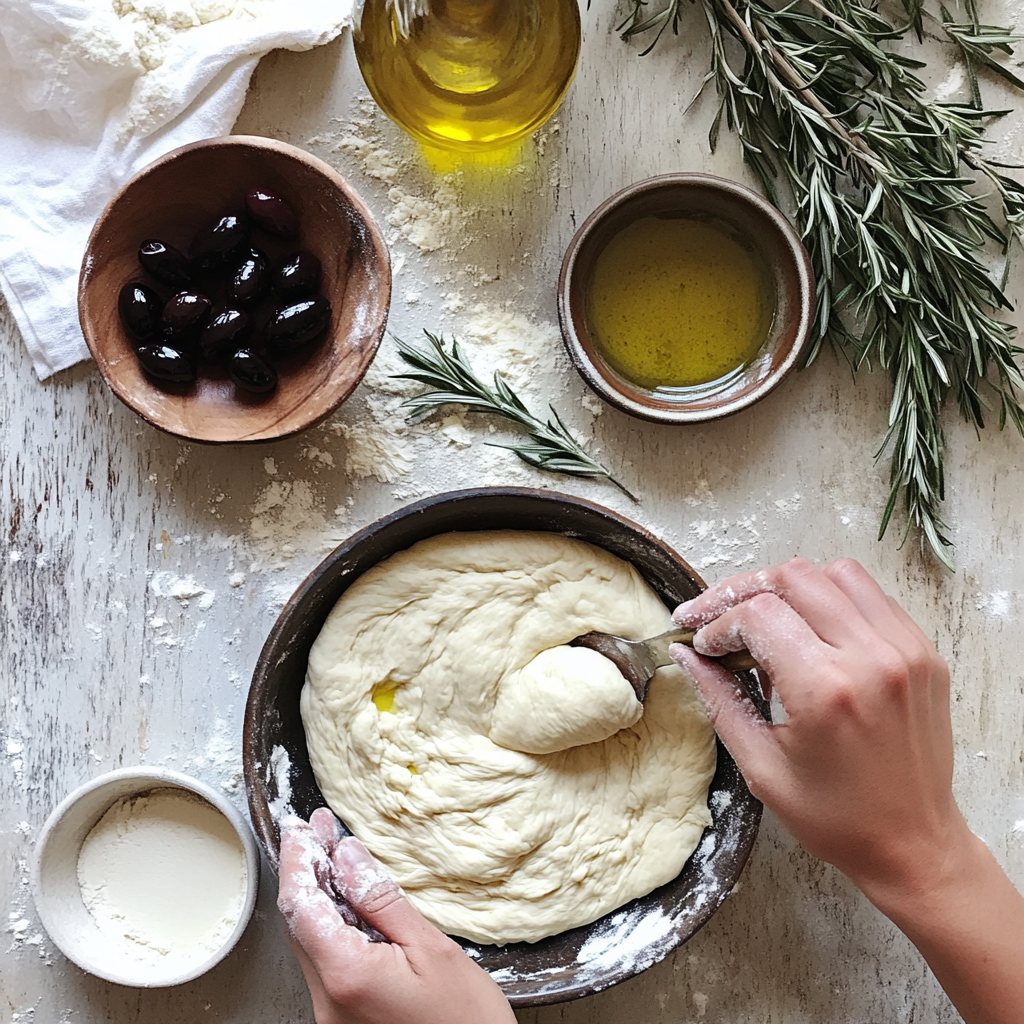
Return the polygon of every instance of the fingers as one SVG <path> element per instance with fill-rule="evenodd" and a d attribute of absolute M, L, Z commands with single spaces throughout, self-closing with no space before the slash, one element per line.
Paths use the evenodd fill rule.
<path fill-rule="evenodd" d="M 319 840 L 329 855 L 333 852 L 335 845 L 342 837 L 341 831 L 338 820 L 328 808 L 322 807 L 315 810 L 310 817 L 309 822 Z"/>
<path fill-rule="evenodd" d="M 779 748 L 771 727 L 761 716 L 745 691 L 732 674 L 716 663 L 703 658 L 684 645 L 676 644 L 670 647 L 669 653 L 689 674 L 699 695 L 705 703 L 710 721 L 739 768 L 753 794 L 760 799 L 770 780 L 782 777 L 785 760 Z"/>
<path fill-rule="evenodd" d="M 866 631 L 866 623 L 853 602 L 824 572 L 803 559 L 793 559 L 788 562 L 765 569 L 734 576 L 708 589 L 697 598 L 678 607 L 672 617 L 680 626 L 698 628 L 725 614 L 729 610 L 762 594 L 774 594 L 790 605 L 823 642 L 835 647 L 862 637 Z"/>
<path fill-rule="evenodd" d="M 331 869 L 329 857 L 314 827 L 296 818 L 288 821 L 282 827 L 278 905 L 294 937 L 302 946 L 318 970 L 325 964 L 329 967 L 342 966 L 368 944 L 366 936 L 343 922 L 333 901 L 322 886 Z"/>
<path fill-rule="evenodd" d="M 393 942 L 403 946 L 414 945 L 435 938 L 441 934 L 410 905 L 402 892 L 380 863 L 352 836 L 337 843 L 333 855 L 334 883 L 346 900 L 365 922 L 371 925 Z"/>
<path fill-rule="evenodd" d="M 794 609 L 775 594 L 761 593 L 724 613 L 698 630 L 694 638 L 694 650 L 699 654 L 714 658 L 746 647 L 765 670 L 789 710 L 795 710 L 808 692 L 813 688 L 835 656 L 835 650 L 823 642 Z"/>

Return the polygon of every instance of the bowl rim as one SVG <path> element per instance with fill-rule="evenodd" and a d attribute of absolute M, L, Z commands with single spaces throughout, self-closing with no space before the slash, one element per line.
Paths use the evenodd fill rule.
<path fill-rule="evenodd" d="M 77 292 L 78 320 L 91 356 L 110 391 L 126 406 L 148 424 L 165 433 L 190 442 L 217 446 L 230 444 L 249 445 L 271 443 L 293 437 L 322 422 L 349 398 L 370 368 L 382 342 L 390 313 L 393 279 L 390 251 L 383 234 L 373 215 L 357 191 L 330 165 L 318 157 L 298 147 L 270 137 L 247 135 L 226 135 L 206 138 L 177 147 L 156 158 L 133 174 L 119 187 L 98 216 L 89 233 L 79 273 Z M 304 163 L 328 179 L 343 195 L 363 223 L 372 242 L 380 272 L 379 286 L 382 294 L 383 314 L 367 348 L 364 363 L 348 389 L 340 394 L 323 413 L 307 418 L 294 428 L 277 434 L 257 437 L 244 437 L 228 440 L 199 437 L 173 429 L 153 418 L 131 394 L 114 385 L 109 376 L 93 326 L 86 316 L 86 292 L 94 261 L 93 247 L 113 209 L 127 191 L 142 179 L 156 173 L 188 153 L 231 146 L 272 151 Z"/>
<path fill-rule="evenodd" d="M 796 367 L 810 340 L 816 307 L 814 275 L 808 254 L 796 229 L 780 210 L 751 188 L 737 181 L 702 172 L 675 172 L 645 178 L 617 191 L 597 206 L 576 231 L 564 254 L 559 278 L 557 299 L 558 315 L 563 341 L 571 360 L 586 383 L 604 400 L 630 415 L 653 422 L 673 424 L 690 424 L 707 422 L 733 415 L 759 401 L 777 388 Z M 715 189 L 736 205 L 747 205 L 769 220 L 783 241 L 798 282 L 800 316 L 793 341 L 781 363 L 770 372 L 758 386 L 740 397 L 725 401 L 717 408 L 692 408 L 681 400 L 676 408 L 664 408 L 666 403 L 650 404 L 630 396 L 641 393 L 640 389 L 630 389 L 630 395 L 612 386 L 596 366 L 580 340 L 574 321 L 571 294 L 581 250 L 599 225 L 618 208 L 640 195 L 681 187 Z"/>
<path fill-rule="evenodd" d="M 31 889 L 36 912 L 49 937 L 67 958 L 89 973 L 113 983 L 134 988 L 169 988 L 191 981 L 206 973 L 224 959 L 238 943 L 253 915 L 258 894 L 261 865 L 260 850 L 251 828 L 237 808 L 222 794 L 200 780 L 177 771 L 159 766 L 122 767 L 105 773 L 80 785 L 67 794 L 49 814 L 34 844 L 31 866 Z M 46 898 L 42 861 L 71 808 L 86 796 L 123 782 L 137 782 L 136 794 L 164 787 L 183 789 L 204 799 L 228 820 L 242 845 L 247 869 L 246 892 L 238 920 L 230 934 L 216 951 L 180 975 L 155 983 L 118 973 L 65 949 L 54 933 L 59 931 Z M 132 794 L 123 792 L 114 796 L 96 821 L 119 799 Z"/>
<path fill-rule="evenodd" d="M 691 581 L 702 590 L 706 585 L 698 573 L 669 544 L 635 521 L 595 502 L 554 490 L 516 487 L 483 487 L 440 493 L 419 500 L 384 516 L 358 530 L 323 559 L 298 586 L 274 623 L 254 668 L 246 704 L 243 731 L 243 767 L 253 827 L 274 873 L 278 873 L 276 828 L 263 782 L 269 765 L 260 760 L 258 741 L 261 706 L 272 676 L 294 643 L 294 618 L 308 599 L 315 596 L 322 577 L 340 564 L 341 570 L 351 563 L 351 553 L 381 530 L 410 518 L 415 519 L 434 506 L 485 497 L 500 500 L 524 497 L 555 505 L 571 505 L 583 512 L 609 519 L 665 553 L 673 564 L 685 566 Z M 556 1004 L 591 995 L 628 980 L 670 954 L 704 926 L 729 895 L 744 870 L 759 829 L 761 805 L 743 784 L 746 801 L 743 813 L 748 815 L 733 851 L 734 874 L 728 892 L 724 890 L 699 903 L 688 922 L 692 926 L 683 938 L 673 926 L 669 938 L 642 962 L 619 964 L 599 977 L 578 979 L 569 984 L 526 991 L 505 989 L 506 997 L 514 1008 Z M 588 925 L 561 934 L 589 929 L 629 912 L 630 908 L 657 895 L 664 886 L 643 897 L 629 902 Z M 733 760 L 718 738 L 716 776 L 734 771 L 743 783 Z M 686 871 L 700 853 L 710 835 L 717 835 L 718 812 L 682 871 Z M 724 834 L 722 844 L 713 843 L 712 855 L 726 848 Z M 479 950 L 481 944 L 458 939 L 466 947 Z M 450 526 L 427 536 L 465 529 Z"/>

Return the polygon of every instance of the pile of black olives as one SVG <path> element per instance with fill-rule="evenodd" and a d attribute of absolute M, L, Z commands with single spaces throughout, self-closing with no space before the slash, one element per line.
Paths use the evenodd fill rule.
<path fill-rule="evenodd" d="M 277 249 L 299 233 L 299 220 L 289 203 L 263 188 L 251 188 L 245 197 L 244 210 L 225 214 L 200 229 L 193 238 L 187 255 L 162 240 L 146 239 L 137 253 L 141 267 L 169 297 L 162 298 L 157 289 L 135 280 L 120 289 L 118 311 L 145 372 L 158 382 L 181 384 L 195 380 L 201 363 L 224 364 L 236 386 L 252 394 L 266 394 L 277 388 L 278 374 L 273 362 L 300 353 L 326 332 L 333 314 L 329 301 L 319 293 L 322 273 L 320 260 L 311 251 L 292 251 L 274 261 L 250 240 L 253 227 L 274 238 Z"/>

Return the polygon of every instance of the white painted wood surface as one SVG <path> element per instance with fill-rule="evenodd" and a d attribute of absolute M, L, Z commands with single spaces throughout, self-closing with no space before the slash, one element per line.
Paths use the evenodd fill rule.
<path fill-rule="evenodd" d="M 613 11 L 601 0 L 587 16 L 581 71 L 557 123 L 526 144 L 515 166 L 435 176 L 410 142 L 368 105 L 347 39 L 308 54 L 271 54 L 260 66 L 236 131 L 270 135 L 309 148 L 341 168 L 390 230 L 397 273 L 392 329 L 409 337 L 424 326 L 452 331 L 504 308 L 531 318 L 546 345 L 534 393 L 549 396 L 643 500 L 634 508 L 611 487 L 539 476 L 484 443 L 485 425 L 468 421 L 472 446 L 458 423 L 416 438 L 411 472 L 387 483 L 357 475 L 362 429 L 390 399 L 365 385 L 333 421 L 295 440 L 245 449 L 193 447 L 153 431 L 116 402 L 91 364 L 36 382 L 10 317 L 0 308 L 0 354 L 3 695 L 0 734 L 0 946 L 0 1021 L 147 1024 L 310 1022 L 312 1010 L 274 905 L 275 884 L 266 876 L 257 914 L 239 949 L 205 978 L 171 991 L 136 991 L 106 984 L 68 964 L 41 933 L 25 884 L 33 838 L 52 806 L 78 783 L 121 764 L 167 764 L 226 788 L 240 804 L 240 725 L 250 672 L 278 609 L 305 573 L 341 538 L 416 495 L 481 483 L 513 482 L 565 488 L 634 516 L 680 548 L 709 579 L 799 553 L 818 561 L 849 554 L 859 558 L 934 636 L 953 668 L 957 795 L 971 822 L 1019 884 L 1024 884 L 1024 723 L 1020 628 L 1024 607 L 1022 442 L 989 430 L 981 442 L 949 412 L 949 515 L 961 570 L 952 576 L 933 570 L 912 541 L 899 551 L 897 534 L 877 544 L 874 531 L 886 497 L 886 469 L 871 460 L 886 425 L 885 388 L 867 375 L 853 386 L 848 368 L 827 355 L 753 410 L 722 423 L 684 431 L 641 423 L 594 402 L 563 358 L 553 331 L 557 265 L 576 224 L 607 194 L 646 175 L 689 168 L 745 178 L 731 139 L 710 156 L 705 139 L 710 104 L 683 111 L 704 68 L 702 26 L 694 11 L 683 34 L 642 61 L 613 34 Z M 577 1003 L 518 1014 L 523 1024 L 646 1024 L 698 1020 L 714 1024 L 944 1024 L 958 1019 L 913 948 L 838 874 L 804 854 L 768 814 L 739 890 L 701 933 L 670 959 L 616 989 Z M 454 208 L 438 249 L 424 254 L 404 236 L 425 221 L 400 223 L 411 213 L 436 215 L 438 206 Z M 1004 153 L 1020 159 L 1017 123 L 999 128 Z M 1019 266 L 1010 280 L 1021 295 Z"/>

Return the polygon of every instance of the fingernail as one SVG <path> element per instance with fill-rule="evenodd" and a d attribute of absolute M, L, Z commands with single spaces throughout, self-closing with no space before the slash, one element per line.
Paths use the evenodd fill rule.
<path fill-rule="evenodd" d="M 699 681 L 700 662 L 696 654 L 687 645 L 679 644 L 672 644 L 669 649 L 669 653 L 684 670 L 687 674 L 697 695 L 706 706 L 707 701 Z"/>
<path fill-rule="evenodd" d="M 716 640 L 707 636 L 705 627 L 696 631 L 693 638 L 693 650 L 706 657 L 717 657 L 723 654 L 727 648 L 722 648 Z"/>
<path fill-rule="evenodd" d="M 363 868 L 375 866 L 376 861 L 359 840 L 354 837 L 349 836 L 339 842 L 336 849 L 337 859 L 347 868 L 354 871 Z"/>
<path fill-rule="evenodd" d="M 688 670 L 691 663 L 688 658 L 688 655 L 693 656 L 688 646 L 681 643 L 673 643 L 668 647 L 668 652 L 675 662 Z"/>
<path fill-rule="evenodd" d="M 314 811 L 310 818 L 310 823 L 320 840 L 329 850 L 333 848 L 336 842 L 342 838 L 340 823 L 331 810 L 323 806 Z"/>
<path fill-rule="evenodd" d="M 343 840 L 336 846 L 333 859 L 335 884 L 346 898 L 358 903 L 371 891 L 383 885 L 393 884 L 392 880 L 384 868 L 366 849 L 356 838 L 350 837 Z"/>
<path fill-rule="evenodd" d="M 672 644 L 669 649 L 670 656 L 691 675 L 693 675 L 693 668 L 700 668 L 700 663 L 692 648 L 687 645 L 679 644 Z"/>
<path fill-rule="evenodd" d="M 697 599 L 692 599 L 679 604 L 672 614 L 673 621 L 678 625 L 685 625 Z"/>

